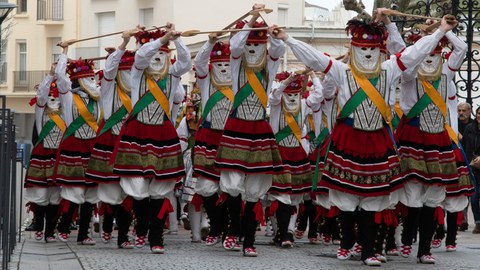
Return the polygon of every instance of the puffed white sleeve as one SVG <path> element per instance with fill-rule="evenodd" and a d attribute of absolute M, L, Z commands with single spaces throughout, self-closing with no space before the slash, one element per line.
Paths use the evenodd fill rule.
<path fill-rule="evenodd" d="M 174 43 L 177 51 L 177 60 L 170 69 L 169 72 L 174 76 L 179 77 L 186 73 L 187 72 L 192 68 L 191 57 L 190 52 L 181 38 L 174 39 Z"/>
<path fill-rule="evenodd" d="M 210 55 L 214 45 L 208 41 L 200 48 L 200 49 L 197 54 L 194 61 L 195 65 L 195 71 L 198 77 L 204 77 L 208 74 L 209 70 L 209 65 L 208 65 L 210 57 Z"/>

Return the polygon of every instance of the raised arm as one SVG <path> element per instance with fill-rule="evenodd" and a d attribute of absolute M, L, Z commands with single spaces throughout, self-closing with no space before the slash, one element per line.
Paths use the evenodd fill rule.
<path fill-rule="evenodd" d="M 45 106 L 47 102 L 50 89 L 50 86 L 54 79 L 55 69 L 55 64 L 52 64 L 50 71 L 38 86 L 37 96 L 37 100 L 36 105 L 39 107 L 43 107 Z"/>
<path fill-rule="evenodd" d="M 215 43 L 216 39 L 217 38 L 213 36 L 209 36 L 209 40 L 201 47 L 196 56 L 194 61 L 195 65 L 195 71 L 198 77 L 204 77 L 209 73 L 209 69 L 208 62 L 209 64 L 210 55 Z"/>
<path fill-rule="evenodd" d="M 189 50 L 184 43 L 182 39 L 177 36 L 173 40 L 174 43 L 177 51 L 177 60 L 172 66 L 170 69 L 170 74 L 175 75 L 173 76 L 179 77 L 186 73 L 187 72 L 192 68 L 190 51 Z"/>
<path fill-rule="evenodd" d="M 468 48 L 467 44 L 463 41 L 458 38 L 452 31 L 448 31 L 445 35 L 453 46 L 453 50 L 450 56 L 447 61 L 447 80 L 452 80 L 456 72 L 461 66 L 466 55 Z"/>

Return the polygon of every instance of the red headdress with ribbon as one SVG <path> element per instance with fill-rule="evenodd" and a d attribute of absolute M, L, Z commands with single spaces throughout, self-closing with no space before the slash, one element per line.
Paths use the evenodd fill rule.
<path fill-rule="evenodd" d="M 261 30 L 257 31 L 250 31 L 249 35 L 247 39 L 247 43 L 262 44 L 267 43 L 268 38 L 267 34 L 267 30 Z M 248 22 L 244 21 L 240 21 L 236 24 L 235 28 L 238 29 L 243 29 L 245 25 Z M 266 23 L 262 21 L 263 22 L 255 22 L 253 28 L 267 27 Z"/>
<path fill-rule="evenodd" d="M 304 77 L 303 75 L 299 75 L 294 77 L 296 78 L 286 86 L 284 93 L 298 93 L 302 91 L 302 89 Z M 279 73 L 276 75 L 276 79 L 281 82 L 282 81 L 286 80 L 290 75 L 290 73 L 285 71 L 286 72 Z"/>

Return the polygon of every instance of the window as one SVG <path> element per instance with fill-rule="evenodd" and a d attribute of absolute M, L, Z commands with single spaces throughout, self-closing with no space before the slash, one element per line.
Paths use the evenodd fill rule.
<path fill-rule="evenodd" d="M 0 84 L 2 84 L 6 83 L 7 79 L 7 67 L 6 56 L 7 46 L 7 42 L 6 42 L 2 44 L 1 44 L 0 63 L 0 72 L 1 70 L 0 77 Z"/>
<path fill-rule="evenodd" d="M 19 80 L 22 81 L 26 81 L 27 73 L 26 65 L 27 63 L 27 45 L 25 41 L 22 41 L 18 42 L 18 47 L 19 73 Z"/>
<path fill-rule="evenodd" d="M 96 14 L 97 22 L 97 27 L 98 35 L 102 35 L 111 33 L 116 31 L 115 26 L 115 12 L 105 12 Z M 98 39 L 98 54 L 96 54 L 101 56 L 106 55 L 105 47 L 116 47 L 117 40 L 118 36 L 109 36 L 111 37 L 106 37 Z M 95 66 L 100 68 L 102 66 L 95 63 Z"/>
<path fill-rule="evenodd" d="M 279 4 L 278 7 L 278 25 L 283 26 L 283 25 L 287 25 L 288 19 L 288 5 L 284 4 Z"/>
<path fill-rule="evenodd" d="M 37 20 L 50 20 L 59 21 L 63 20 L 63 18 L 64 0 L 37 0 Z"/>
<path fill-rule="evenodd" d="M 61 47 L 57 46 L 57 44 L 61 42 L 61 38 L 50 38 L 51 56 L 51 63 L 58 61 L 58 59 L 62 51 Z"/>
<path fill-rule="evenodd" d="M 26 13 L 27 11 L 27 0 L 17 0 L 17 13 Z"/>
<path fill-rule="evenodd" d="M 139 20 L 140 24 L 144 25 L 148 28 L 151 28 L 153 25 L 153 8 L 149 8 L 145 9 L 140 9 L 139 12 Z"/>

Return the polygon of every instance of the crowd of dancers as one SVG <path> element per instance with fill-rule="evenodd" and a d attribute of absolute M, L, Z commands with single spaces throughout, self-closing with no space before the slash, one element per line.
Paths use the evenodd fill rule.
<path fill-rule="evenodd" d="M 218 35 L 212 33 L 193 60 L 197 88 L 186 96 L 180 77 L 193 68 L 190 53 L 171 22 L 165 28 L 147 31 L 141 26 L 123 33 L 119 48 L 108 48 L 105 66 L 96 77 L 92 60 L 69 60 L 67 53 L 72 41 L 61 41 L 62 53 L 38 88 L 35 104 L 36 128 L 39 135 L 32 153 L 25 181 L 25 194 L 35 218 L 35 239 L 68 242 L 71 222 L 79 215 L 77 242 L 84 245 L 96 244 L 89 234 L 94 207 L 104 218 L 102 241 L 107 242 L 111 240 L 113 218 L 118 226 L 117 245 L 121 249 L 141 248 L 148 243 L 152 253 L 165 253 L 164 232 L 166 221 L 176 223 L 177 197 L 181 197 L 190 220 L 193 242 L 201 242 L 200 231 L 208 216 L 209 231 L 204 240 L 206 246 L 222 245 L 225 250 L 242 251 L 243 256 L 254 257 L 258 255 L 254 245 L 257 227 L 266 217 L 274 228 L 273 242 L 282 248 L 292 248 L 294 238 L 302 238 L 308 227 L 308 241 L 313 244 L 339 243 L 337 258 L 344 261 L 357 253 L 366 265 L 378 266 L 391 255 L 409 256 L 418 231 L 418 263 L 436 263 L 430 251 L 436 224 L 443 224 L 444 210 L 448 213 L 446 251 L 456 251 L 455 239 L 458 213 L 466 207 L 473 189 L 471 173 L 457 137 L 456 89 L 453 79 L 466 54 L 467 45 L 451 32 L 458 22 L 446 15 L 434 30 L 406 38 L 412 45 L 406 45 L 397 28 L 385 14 L 386 9 L 378 9 L 371 21 L 356 18 L 348 22 L 346 30 L 351 37 L 349 52 L 337 60 L 288 35 L 286 31 L 261 19 L 265 6 L 253 5 L 249 21 L 235 21 L 235 29 L 246 29 L 230 36 L 228 42 L 220 41 Z M 306 70 L 279 73 L 280 58 L 285 55 L 287 45 Z M 400 247 L 395 244 L 395 230 L 401 220 L 403 228 Z M 136 39 L 137 51 L 126 50 L 131 37 Z M 176 59 L 171 59 L 170 42 L 175 45 Z M 128 235 L 132 225 L 135 237 L 132 243 Z M 448 43 L 453 50 L 444 55 Z"/>

